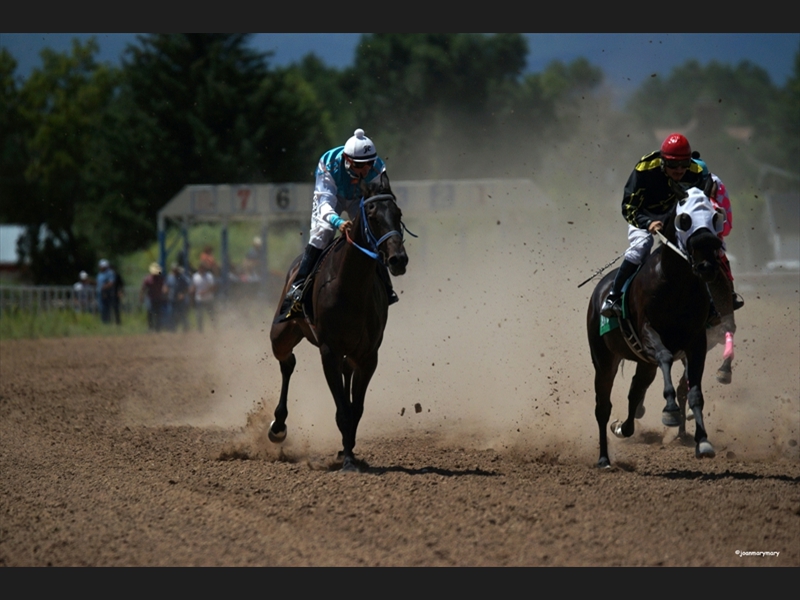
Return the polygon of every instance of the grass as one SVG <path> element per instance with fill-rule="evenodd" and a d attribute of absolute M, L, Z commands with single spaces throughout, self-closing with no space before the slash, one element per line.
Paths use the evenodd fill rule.
<path fill-rule="evenodd" d="M 0 340 L 92 336 L 129 335 L 147 333 L 146 315 L 142 309 L 123 314 L 120 325 L 102 323 L 98 314 L 80 313 L 69 309 L 41 311 L 34 310 L 6 309 L 0 316 Z"/>

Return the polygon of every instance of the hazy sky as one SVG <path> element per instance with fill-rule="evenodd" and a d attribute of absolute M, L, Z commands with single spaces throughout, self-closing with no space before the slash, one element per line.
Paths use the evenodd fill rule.
<path fill-rule="evenodd" d="M 653 74 L 668 76 L 673 68 L 692 58 L 704 65 L 712 61 L 735 65 L 745 59 L 765 69 L 775 84 L 781 87 L 792 73 L 794 57 L 800 49 L 800 33 L 715 33 L 711 34 L 581 33 L 540 33 L 525 35 L 529 43 L 528 69 L 535 72 L 542 71 L 553 59 L 568 62 L 583 56 L 603 70 L 608 84 L 615 88 L 634 89 Z M 272 64 L 282 66 L 299 60 L 308 53 L 314 52 L 329 66 L 340 68 L 351 65 L 362 33 L 257 33 L 252 39 L 253 46 L 260 50 L 274 52 Z M 58 51 L 68 51 L 73 37 L 97 36 L 100 47 L 99 61 L 117 64 L 126 45 L 136 42 L 136 34 L 119 33 L 72 34 L 68 33 L 0 33 L 0 46 L 7 47 L 18 62 L 18 74 L 25 77 L 34 68 L 40 66 L 39 52 L 46 46 Z"/>

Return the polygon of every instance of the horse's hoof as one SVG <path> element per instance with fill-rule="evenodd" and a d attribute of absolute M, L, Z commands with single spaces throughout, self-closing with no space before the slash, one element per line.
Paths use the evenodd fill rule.
<path fill-rule="evenodd" d="M 669 427 L 679 427 L 681 424 L 681 414 L 679 410 L 673 411 L 668 411 L 664 410 L 666 411 L 662 411 L 662 425 Z"/>
<path fill-rule="evenodd" d="M 281 443 L 285 440 L 287 433 L 287 429 L 285 425 L 284 425 L 282 430 L 277 432 L 274 429 L 275 421 L 272 421 L 268 430 L 268 437 L 270 441 L 277 444 Z"/>
<path fill-rule="evenodd" d="M 703 440 L 697 444 L 695 454 L 697 459 L 708 458 L 715 458 L 715 452 L 714 448 L 711 443 L 706 440 Z"/>
<path fill-rule="evenodd" d="M 351 473 L 355 472 L 359 472 L 359 469 L 357 465 L 354 460 L 349 458 L 345 458 L 341 468 L 341 472 L 347 472 Z"/>
<path fill-rule="evenodd" d="M 732 371 L 728 370 L 719 369 L 716 374 L 716 378 L 719 383 L 726 384 L 730 384 L 732 380 Z"/>
<path fill-rule="evenodd" d="M 610 430 L 616 437 L 623 438 L 625 437 L 622 431 L 622 422 L 618 420 L 614 420 L 610 425 Z"/>
<path fill-rule="evenodd" d="M 604 469 L 609 469 L 611 466 L 610 461 L 608 457 L 600 457 L 597 464 L 597 468 Z"/>

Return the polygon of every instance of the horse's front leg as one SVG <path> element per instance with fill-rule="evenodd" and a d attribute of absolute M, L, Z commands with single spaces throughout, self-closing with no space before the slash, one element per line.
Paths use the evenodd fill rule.
<path fill-rule="evenodd" d="M 694 418 L 691 413 L 687 414 L 686 410 L 687 406 L 688 391 L 688 387 L 686 365 L 686 361 L 684 358 L 683 363 L 684 370 L 679 381 L 677 389 L 677 399 L 681 415 L 681 422 L 679 426 L 677 438 L 684 444 L 689 443 L 690 437 L 686 432 L 686 424 L 687 418 Z"/>
<path fill-rule="evenodd" d="M 611 429 L 614 434 L 619 437 L 629 437 L 633 435 L 635 428 L 635 419 L 640 417 L 640 405 L 643 413 L 643 403 L 647 390 L 654 380 L 658 370 L 656 366 L 648 363 L 638 362 L 634 376 L 629 389 L 628 400 L 628 413 L 627 418 L 623 424 L 616 421 L 611 425 Z"/>
<path fill-rule="evenodd" d="M 282 379 L 279 402 L 275 409 L 274 418 L 268 430 L 268 437 L 272 443 L 280 443 L 284 441 L 287 435 L 286 420 L 288 416 L 288 393 L 290 380 L 296 365 L 296 358 L 292 350 L 302 339 L 302 334 L 293 323 L 280 323 L 273 326 L 270 334 L 273 354 L 279 362 Z"/>
<path fill-rule="evenodd" d="M 695 428 L 696 458 L 711 458 L 715 456 L 715 451 L 713 446 L 708 440 L 703 418 L 704 399 L 701 385 L 704 368 L 706 350 L 705 345 L 705 338 L 699 346 L 703 346 L 702 351 L 699 347 L 694 349 L 691 353 L 687 352 L 687 367 L 686 376 L 688 388 L 688 404 L 693 414 L 695 422 Z"/>
<path fill-rule="evenodd" d="M 288 415 L 288 409 L 287 405 L 289 384 L 291 376 L 296 366 L 296 357 L 292 352 L 287 359 L 280 361 L 280 368 L 282 377 L 282 381 L 279 402 L 274 411 L 274 418 L 268 430 L 268 437 L 272 443 L 280 443 L 284 441 L 287 433 L 286 422 Z"/>
<path fill-rule="evenodd" d="M 351 428 L 347 435 L 343 435 L 343 440 L 346 457 L 349 454 L 352 460 L 355 460 L 354 455 L 354 450 L 356 443 L 357 429 L 363 414 L 366 392 L 370 381 L 377 367 L 378 359 L 376 351 L 372 356 L 361 360 L 353 371 L 352 386 L 351 421 Z"/>
<path fill-rule="evenodd" d="M 674 359 L 673 354 L 664 345 L 658 333 L 646 322 L 642 328 L 642 340 L 645 346 L 649 348 L 653 355 L 659 368 L 661 369 L 664 379 L 664 390 L 663 395 L 666 401 L 666 405 L 662 411 L 662 422 L 665 426 L 672 427 L 679 427 L 681 419 L 680 416 L 680 410 L 676 400 L 676 391 L 671 379 L 671 370 Z"/>
<path fill-rule="evenodd" d="M 343 373 L 343 381 L 346 398 L 351 398 L 351 387 L 353 371 L 353 364 L 351 360 L 346 358 L 343 363 L 342 367 Z"/>
<path fill-rule="evenodd" d="M 320 351 L 323 369 L 327 383 L 333 397 L 336 407 L 335 420 L 342 437 L 343 450 L 340 454 L 343 461 L 342 471 L 357 471 L 353 452 L 355 429 L 353 411 L 353 407 L 348 395 L 349 381 L 353 371 L 350 366 L 345 367 L 345 358 L 331 350 L 329 346 L 324 344 L 320 346 Z"/>

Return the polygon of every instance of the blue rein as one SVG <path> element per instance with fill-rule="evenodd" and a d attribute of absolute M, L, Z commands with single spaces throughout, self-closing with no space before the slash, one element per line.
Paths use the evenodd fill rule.
<path fill-rule="evenodd" d="M 371 250 L 363 247 L 351 240 L 349 240 L 354 246 L 370 257 L 375 260 L 379 259 L 378 249 L 381 243 L 390 237 L 397 235 L 403 240 L 403 235 L 400 231 L 394 230 L 390 231 L 378 239 L 371 231 L 365 210 L 366 203 L 382 200 L 388 200 L 395 201 L 394 195 L 388 194 L 379 194 L 368 199 L 362 198 L 360 202 L 361 219 L 363 226 L 363 231 L 369 243 Z M 414 237 L 418 237 L 407 229 L 404 223 L 401 220 L 400 224 L 403 231 L 407 232 Z"/>

